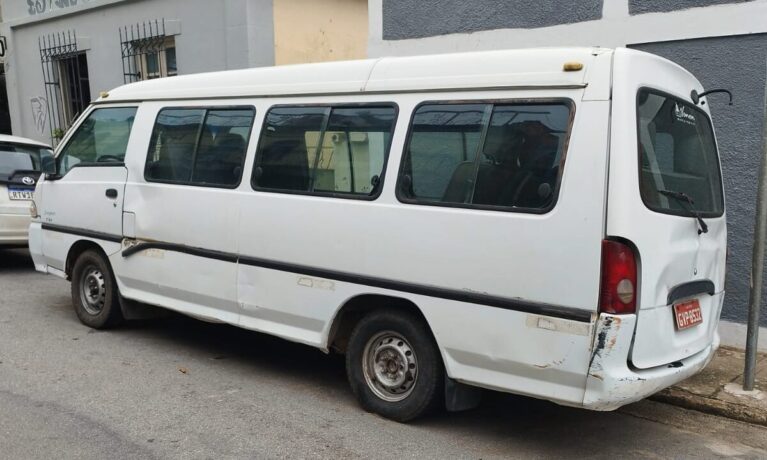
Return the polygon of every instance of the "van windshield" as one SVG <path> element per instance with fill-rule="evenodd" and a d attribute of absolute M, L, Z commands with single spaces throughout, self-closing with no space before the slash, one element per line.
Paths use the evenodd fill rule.
<path fill-rule="evenodd" d="M 29 145 L 16 144 L 4 142 L 0 142 L 0 176 L 11 176 L 17 171 L 40 171 L 44 163 L 53 161 L 52 151 L 48 148 Z"/>
<path fill-rule="evenodd" d="M 640 164 L 640 189 L 642 198 L 646 206 L 654 211 L 680 215 L 689 215 L 689 204 L 703 217 L 714 217 L 722 215 L 724 206 L 723 201 L 722 182 L 717 151 L 710 120 L 702 110 L 677 98 L 647 89 L 640 89 L 638 96 L 638 137 Z M 685 196 L 691 199 L 690 203 L 674 196 Z"/>

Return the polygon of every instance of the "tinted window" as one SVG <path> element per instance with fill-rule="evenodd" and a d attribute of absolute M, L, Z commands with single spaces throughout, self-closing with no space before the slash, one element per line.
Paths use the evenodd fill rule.
<path fill-rule="evenodd" d="M 329 109 L 321 107 L 307 107 L 305 108 L 273 108 L 268 113 L 261 134 L 256 159 L 256 168 L 254 174 L 254 185 L 264 188 L 299 191 L 310 191 L 310 164 L 314 166 L 319 140 L 319 136 Z"/>
<path fill-rule="evenodd" d="M 311 193 L 328 194 L 373 195 L 380 180 L 396 115 L 395 109 L 391 107 L 284 107 L 272 109 L 267 115 L 258 150 L 254 175 L 254 186 L 260 188 Z"/>
<path fill-rule="evenodd" d="M 659 212 L 688 213 L 689 204 L 673 196 L 679 191 L 693 200 L 693 208 L 705 215 L 721 215 L 723 211 L 722 185 L 717 152 L 710 121 L 706 114 L 693 106 L 678 99 L 641 89 L 638 98 L 638 131 L 640 163 L 640 189 L 642 198 L 648 207 Z"/>
<path fill-rule="evenodd" d="M 128 141 L 136 111 L 136 107 L 125 107 L 121 108 L 104 108 L 93 110 L 79 127 L 59 156 L 59 171 L 62 175 L 78 163 L 97 163 L 122 162 L 125 156 Z"/>
<path fill-rule="evenodd" d="M 477 104 L 423 105 L 417 111 L 413 119 L 408 154 L 405 159 L 408 164 L 411 186 L 409 196 L 425 200 L 460 202 L 464 202 L 466 191 L 465 187 L 459 187 L 457 182 L 470 180 L 474 172 L 474 165 L 482 131 L 488 117 L 489 106 Z M 456 184 L 448 189 L 454 175 Z"/>
<path fill-rule="evenodd" d="M 549 209 L 556 197 L 570 117 L 570 107 L 562 103 L 546 104 L 433 104 L 420 106 L 414 116 L 410 139 L 406 151 L 399 186 L 399 196 L 407 200 L 427 203 L 529 209 Z"/>
<path fill-rule="evenodd" d="M 187 109 L 164 109 L 159 113 L 153 130 L 145 170 L 145 178 L 150 181 L 233 187 L 239 183 L 255 111 L 251 108 L 189 108 Z"/>
<path fill-rule="evenodd" d="M 41 171 L 46 164 L 52 164 L 53 158 L 52 151 L 47 148 L 29 145 L 0 142 L 0 176 L 9 176 L 18 171 Z"/>

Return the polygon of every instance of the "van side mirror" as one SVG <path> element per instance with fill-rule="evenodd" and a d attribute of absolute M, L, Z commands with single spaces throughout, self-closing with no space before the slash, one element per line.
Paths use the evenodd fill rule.
<path fill-rule="evenodd" d="M 56 173 L 56 162 L 54 157 L 46 155 L 47 156 L 42 156 L 41 161 L 41 172 L 47 175 Z"/>
<path fill-rule="evenodd" d="M 61 178 L 61 176 L 58 171 L 57 163 L 55 157 L 51 156 L 43 156 L 41 163 L 41 172 L 45 175 L 45 179 L 50 181 L 57 180 Z"/>

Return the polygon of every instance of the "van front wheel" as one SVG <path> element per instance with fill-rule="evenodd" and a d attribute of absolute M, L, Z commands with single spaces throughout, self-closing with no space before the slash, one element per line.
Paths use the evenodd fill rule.
<path fill-rule="evenodd" d="M 347 375 L 353 391 L 363 408 L 394 420 L 404 422 L 414 419 L 440 406 L 443 401 L 444 370 L 438 350 L 429 330 L 422 320 L 416 316 L 394 311 L 376 311 L 364 317 L 354 329 L 349 340 L 346 359 Z"/>
<path fill-rule="evenodd" d="M 100 253 L 89 250 L 82 253 L 76 260 L 72 270 L 71 283 L 71 291 L 74 309 L 80 321 L 87 326 L 98 329 L 108 328 L 119 324 L 123 319 L 119 303 L 119 297 L 112 272 L 108 263 Z"/>

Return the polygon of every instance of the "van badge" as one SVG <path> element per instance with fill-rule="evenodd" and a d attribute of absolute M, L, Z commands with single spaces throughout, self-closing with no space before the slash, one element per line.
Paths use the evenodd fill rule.
<path fill-rule="evenodd" d="M 674 112 L 676 119 L 682 122 L 693 125 L 695 124 L 695 117 L 691 114 L 686 112 L 684 106 L 680 106 L 679 104 L 675 103 Z"/>
<path fill-rule="evenodd" d="M 34 185 L 35 183 L 35 179 L 31 177 L 27 176 L 26 176 L 22 178 L 22 183 L 24 183 L 26 185 Z"/>

